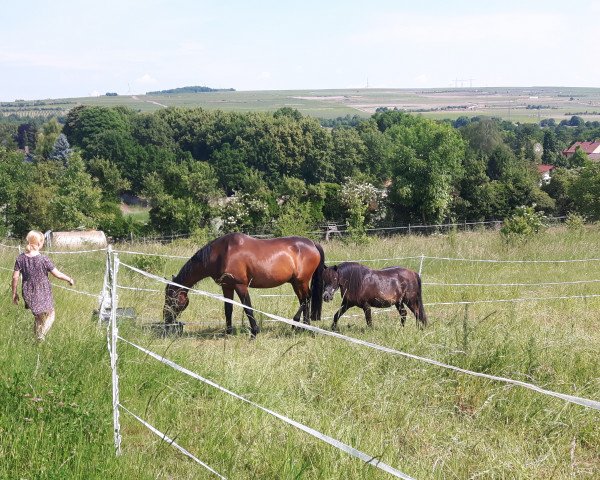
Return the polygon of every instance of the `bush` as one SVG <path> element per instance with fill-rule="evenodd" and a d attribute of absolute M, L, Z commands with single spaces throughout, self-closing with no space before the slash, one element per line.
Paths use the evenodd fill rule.
<path fill-rule="evenodd" d="M 509 241 L 520 240 L 524 240 L 538 233 L 546 228 L 546 218 L 542 212 L 535 212 L 535 205 L 517 207 L 513 215 L 505 219 L 502 227 L 500 231 L 502 236 Z"/>
<path fill-rule="evenodd" d="M 568 230 L 575 233 L 582 233 L 585 227 L 586 218 L 580 214 L 574 213 L 568 213 L 565 223 Z"/>
<path fill-rule="evenodd" d="M 133 266 L 141 270 L 157 275 L 163 275 L 166 263 L 166 259 L 162 257 L 153 256 L 147 255 L 138 255 L 132 262 Z"/>
<path fill-rule="evenodd" d="M 282 207 L 280 213 L 275 222 L 273 232 L 277 236 L 288 236 L 297 235 L 306 236 L 313 226 L 314 222 L 311 210 L 311 204 L 307 202 L 301 202 L 294 199 L 285 203 Z"/>

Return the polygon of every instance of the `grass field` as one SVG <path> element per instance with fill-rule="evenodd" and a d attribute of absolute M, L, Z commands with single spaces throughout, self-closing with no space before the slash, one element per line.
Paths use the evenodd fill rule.
<path fill-rule="evenodd" d="M 187 324 L 183 337 L 160 339 L 143 327 L 159 319 L 163 301 L 162 292 L 119 290 L 119 306 L 136 308 L 137 321 L 122 320 L 119 334 L 261 405 L 292 418 L 374 456 L 417 479 L 514 478 L 600 478 L 600 412 L 514 386 L 473 377 L 311 333 L 293 332 L 290 327 L 261 318 L 262 333 L 251 342 L 240 309 L 234 308 L 235 335 L 226 337 L 221 303 L 194 295 L 182 318 Z M 340 321 L 340 333 L 476 371 L 527 381 L 551 390 L 600 401 L 600 298 L 548 300 L 552 297 L 600 294 L 598 282 L 538 286 L 531 284 L 600 280 L 600 261 L 577 263 L 471 263 L 426 258 L 423 265 L 424 301 L 428 303 L 546 297 L 539 301 L 426 306 L 431 325 L 422 333 L 411 318 L 402 329 L 396 314 L 384 311 L 374 316 L 374 329 L 367 329 L 361 311 L 353 308 Z M 105 331 L 91 319 L 97 299 L 54 287 L 58 319 L 44 345 L 33 342 L 31 313 L 11 305 L 8 290 L 0 299 L 2 328 L 0 339 L 0 478 L 215 478 L 153 435 L 125 412 L 121 412 L 123 455 L 116 457 L 113 449 L 110 370 Z M 228 478 L 285 479 L 376 479 L 390 476 L 250 406 L 164 366 L 121 341 L 118 346 L 121 402 Z M 592 225 L 584 232 L 569 232 L 563 227 L 553 228 L 524 244 L 505 245 L 497 232 L 454 233 L 427 237 L 405 236 L 380 239 L 358 246 L 335 242 L 324 244 L 328 264 L 349 259 L 378 259 L 412 256 L 526 260 L 599 258 L 600 228 Z M 82 255 L 52 255 L 59 268 L 76 279 L 76 289 L 96 294 L 101 290 L 104 260 L 102 252 Z M 290 318 L 296 309 L 295 298 L 258 296 L 265 293 L 292 294 L 290 286 L 268 291 L 252 290 L 255 307 Z M 170 245 L 126 245 L 119 248 L 189 257 L 199 246 L 183 239 Z M 118 284 L 162 291 L 164 287 L 121 266 Z M 166 259 L 145 263 L 156 272 L 169 277 L 183 265 L 184 259 Z M 7 285 L 16 251 L 0 247 L 0 266 Z M 434 286 L 426 283 L 526 283 L 530 286 Z M 373 261 L 370 266 L 401 264 L 418 270 L 420 258 L 403 261 Z M 118 256 L 123 263 L 140 264 L 140 257 L 123 253 Z M 196 287 L 213 292 L 220 292 L 212 280 L 205 280 Z M 339 293 L 333 304 L 326 304 L 324 316 L 331 317 L 339 304 Z M 330 319 L 316 324 L 328 329 Z"/>
<path fill-rule="evenodd" d="M 357 115 L 367 118 L 379 107 L 397 108 L 439 119 L 454 119 L 462 115 L 470 117 L 480 115 L 495 116 L 516 122 L 533 123 L 545 118 L 554 118 L 558 121 L 578 115 L 587 120 L 600 120 L 600 88 L 550 87 L 529 87 L 517 88 L 495 87 L 467 88 L 424 89 L 359 89 L 276 91 L 234 91 L 191 94 L 106 96 L 4 103 L 0 106 L 0 115 L 16 114 L 34 116 L 51 113 L 63 115 L 77 104 L 111 106 L 122 105 L 145 113 L 169 106 L 188 107 L 200 107 L 211 110 L 236 111 L 240 112 L 255 111 L 271 112 L 282 107 L 296 108 L 305 115 L 328 119 L 348 115 Z"/>

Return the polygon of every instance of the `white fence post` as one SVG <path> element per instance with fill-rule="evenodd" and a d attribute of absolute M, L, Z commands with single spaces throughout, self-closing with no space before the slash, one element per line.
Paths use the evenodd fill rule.
<path fill-rule="evenodd" d="M 101 295 L 100 297 L 98 325 L 99 327 L 103 320 L 109 316 L 111 297 L 112 282 L 111 273 L 112 255 L 113 257 L 112 245 L 108 245 L 105 266 L 105 270 Z"/>
<path fill-rule="evenodd" d="M 110 329 L 110 352 L 111 360 L 112 382 L 113 415 L 114 437 L 116 455 L 121 455 L 121 439 L 119 417 L 119 391 L 117 367 L 117 338 L 118 334 L 117 321 L 117 276 L 119 265 L 118 255 L 114 253 L 113 260 L 111 292 Z"/>
<path fill-rule="evenodd" d="M 422 254 L 420 257 L 419 273 L 419 277 L 423 276 L 422 275 L 423 265 L 425 256 Z"/>

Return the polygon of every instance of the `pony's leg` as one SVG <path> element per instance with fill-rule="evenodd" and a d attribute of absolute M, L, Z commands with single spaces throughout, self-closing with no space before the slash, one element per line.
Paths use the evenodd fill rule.
<path fill-rule="evenodd" d="M 225 302 L 224 305 L 226 325 L 226 333 L 230 335 L 233 333 L 232 320 L 233 304 Z M 234 288 L 222 286 L 223 296 L 228 299 L 232 300 L 234 295 Z"/>
<path fill-rule="evenodd" d="M 399 313 L 401 320 L 401 326 L 404 327 L 407 316 L 407 311 L 403 303 L 399 302 L 395 304 L 395 305 Z"/>
<path fill-rule="evenodd" d="M 250 323 L 251 335 L 254 339 L 259 332 L 259 328 L 253 314 L 252 306 L 247 285 L 236 285 L 235 289 L 242 303 L 247 306 L 244 309 Z"/>
<path fill-rule="evenodd" d="M 333 322 L 331 328 L 333 331 L 337 330 L 337 323 L 340 317 L 350 308 L 346 303 L 342 303 L 341 307 L 339 309 L 335 314 L 333 320 Z"/>
<path fill-rule="evenodd" d="M 406 304 L 410 310 L 411 310 L 415 317 L 417 327 L 423 328 L 423 321 L 421 318 L 419 307 L 418 303 L 416 299 L 411 298 Z"/>
<path fill-rule="evenodd" d="M 365 306 L 363 307 L 362 307 L 364 312 L 367 325 L 367 326 L 372 327 L 372 312 L 370 307 L 369 306 Z"/>

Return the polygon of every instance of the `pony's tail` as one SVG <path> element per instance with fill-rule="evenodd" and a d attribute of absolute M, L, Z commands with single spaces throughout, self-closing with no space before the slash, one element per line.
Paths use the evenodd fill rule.
<path fill-rule="evenodd" d="M 314 243 L 320 255 L 320 261 L 319 265 L 313 274 L 311 281 L 311 293 L 310 316 L 310 320 L 321 320 L 324 287 L 323 274 L 325 266 L 325 254 L 323 249 L 320 244 Z"/>
<path fill-rule="evenodd" d="M 418 284 L 418 307 L 419 317 L 421 324 L 423 328 L 427 326 L 428 322 L 427 315 L 426 315 L 422 298 L 422 289 L 421 276 L 417 274 Z"/>

